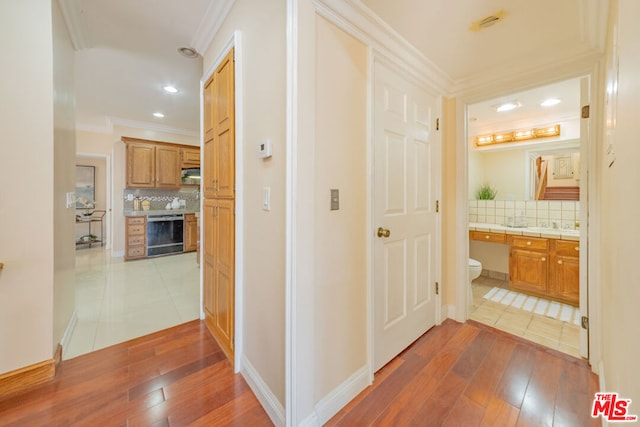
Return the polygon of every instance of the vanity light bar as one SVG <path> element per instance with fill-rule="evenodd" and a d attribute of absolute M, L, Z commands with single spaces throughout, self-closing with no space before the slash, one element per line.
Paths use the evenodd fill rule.
<path fill-rule="evenodd" d="M 512 132 L 504 132 L 484 135 L 480 135 L 475 138 L 475 146 L 485 146 L 499 143 L 503 143 L 517 141 L 515 142 L 533 139 L 551 137 L 560 135 L 560 124 L 541 128 L 535 128 L 528 130 L 524 130 Z"/>

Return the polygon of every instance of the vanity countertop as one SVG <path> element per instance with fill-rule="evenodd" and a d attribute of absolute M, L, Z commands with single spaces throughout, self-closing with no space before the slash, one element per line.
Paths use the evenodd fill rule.
<path fill-rule="evenodd" d="M 579 241 L 580 237 L 580 233 L 579 230 L 566 229 L 549 229 L 537 227 L 526 227 L 522 228 L 518 227 L 509 227 L 497 224 L 479 223 L 469 223 L 469 231 L 481 231 L 533 237 L 537 237 L 567 240 Z"/>
<path fill-rule="evenodd" d="M 150 210 L 146 211 L 142 210 L 141 211 L 125 210 L 124 212 L 124 216 L 137 216 L 160 215 L 184 214 L 193 213 L 199 214 L 199 210 L 179 209 L 172 209 L 170 210 Z"/>

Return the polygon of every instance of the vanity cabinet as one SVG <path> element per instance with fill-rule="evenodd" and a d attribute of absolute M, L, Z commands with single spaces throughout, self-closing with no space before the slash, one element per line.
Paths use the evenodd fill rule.
<path fill-rule="evenodd" d="M 500 233 L 469 230 L 469 236 L 470 240 L 509 245 L 509 287 L 516 291 L 577 306 L 579 305 L 580 289 L 580 272 L 579 245 L 578 241 L 504 234 Z"/>
<path fill-rule="evenodd" d="M 179 189 L 181 185 L 181 152 L 179 147 L 170 145 L 164 145 L 138 141 L 126 140 L 123 137 L 123 141 L 127 142 L 126 157 L 126 184 L 127 188 L 156 188 Z"/>
<path fill-rule="evenodd" d="M 580 271 L 579 260 L 579 242 L 575 241 L 521 236 L 510 236 L 510 258 L 509 263 L 510 287 L 516 290 L 577 306 L 579 302 L 579 275 Z"/>
<path fill-rule="evenodd" d="M 194 213 L 188 213 L 184 215 L 184 252 L 191 252 L 196 251 L 197 247 L 198 233 L 198 224 L 197 219 Z"/>
<path fill-rule="evenodd" d="M 510 274 L 510 285 L 513 289 L 533 293 L 546 294 L 548 289 L 548 260 L 549 256 L 548 251 L 548 239 L 536 238 L 528 237 L 512 236 L 510 246 L 509 272 Z"/>
<path fill-rule="evenodd" d="M 579 242 L 574 241 L 552 240 L 554 246 L 550 260 L 550 273 L 551 277 L 549 290 L 549 294 L 558 299 L 573 304 L 577 305 L 579 302 L 580 291 L 579 286 L 580 268 L 579 261 Z"/>
<path fill-rule="evenodd" d="M 146 217 L 142 216 L 126 216 L 125 256 L 125 260 L 140 259 L 146 257 Z"/>

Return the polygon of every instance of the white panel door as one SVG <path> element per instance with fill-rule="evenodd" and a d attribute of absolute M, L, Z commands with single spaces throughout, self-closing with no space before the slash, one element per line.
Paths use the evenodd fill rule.
<path fill-rule="evenodd" d="M 373 221 L 374 229 L 374 370 L 378 370 L 435 324 L 436 310 L 435 283 L 438 279 L 440 250 L 438 217 L 436 213 L 436 201 L 439 196 L 441 151 L 440 137 L 436 132 L 436 115 L 441 99 L 407 80 L 384 64 L 376 63 L 374 70 L 374 205 Z"/>

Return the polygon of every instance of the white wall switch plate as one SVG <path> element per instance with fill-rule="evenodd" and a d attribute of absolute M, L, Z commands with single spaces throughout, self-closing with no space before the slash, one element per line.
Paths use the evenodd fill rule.
<path fill-rule="evenodd" d="M 262 209 L 266 211 L 270 211 L 270 187 L 263 187 L 262 198 Z"/>

